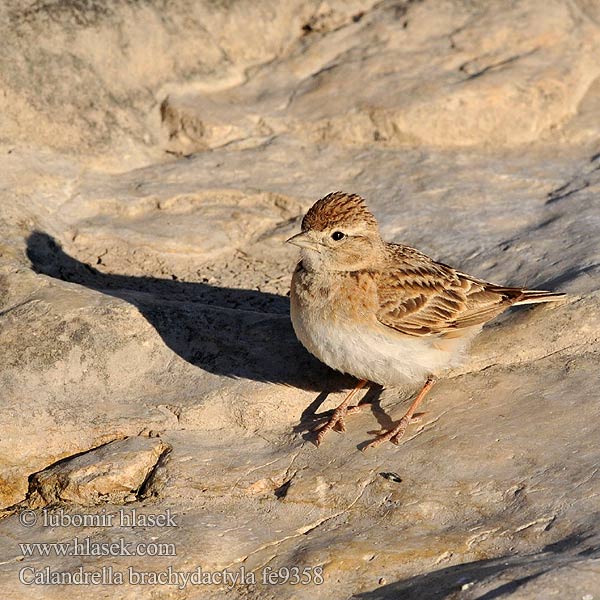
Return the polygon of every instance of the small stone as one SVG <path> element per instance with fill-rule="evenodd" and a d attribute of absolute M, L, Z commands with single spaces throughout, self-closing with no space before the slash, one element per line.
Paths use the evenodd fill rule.
<path fill-rule="evenodd" d="M 137 495 L 160 457 L 169 448 L 159 438 L 132 437 L 115 441 L 48 468 L 34 475 L 31 484 L 31 501 L 36 507 L 56 502 L 70 502 L 84 506 L 88 506 L 110 502 L 118 504 L 137 500 Z"/>

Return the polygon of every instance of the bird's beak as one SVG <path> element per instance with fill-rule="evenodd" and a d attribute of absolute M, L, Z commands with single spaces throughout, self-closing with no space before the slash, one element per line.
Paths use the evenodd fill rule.
<path fill-rule="evenodd" d="M 301 248 L 305 248 L 314 250 L 319 252 L 319 246 L 317 242 L 309 236 L 309 234 L 305 232 L 300 233 L 295 235 L 286 240 L 286 243 L 290 243 L 297 246 Z"/>

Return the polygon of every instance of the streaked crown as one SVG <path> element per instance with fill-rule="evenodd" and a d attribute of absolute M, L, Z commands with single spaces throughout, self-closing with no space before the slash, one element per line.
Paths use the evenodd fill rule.
<path fill-rule="evenodd" d="M 329 194 L 315 203 L 304 216 L 302 223 L 302 231 L 314 230 L 321 231 L 336 227 L 348 227 L 361 225 L 377 230 L 378 226 L 376 219 L 366 206 L 365 200 L 357 194 L 350 194 L 338 191 Z"/>

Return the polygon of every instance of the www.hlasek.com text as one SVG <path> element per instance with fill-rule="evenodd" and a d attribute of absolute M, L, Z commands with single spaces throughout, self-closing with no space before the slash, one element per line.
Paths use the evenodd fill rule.
<path fill-rule="evenodd" d="M 135 542 L 127 541 L 121 537 L 114 541 L 106 542 L 94 540 L 89 537 L 80 538 L 76 537 L 68 542 L 38 542 L 18 543 L 23 557 L 40 556 L 55 556 L 59 557 L 70 556 L 94 556 L 98 557 L 107 556 L 177 556 L 175 543 L 159 542 Z"/>

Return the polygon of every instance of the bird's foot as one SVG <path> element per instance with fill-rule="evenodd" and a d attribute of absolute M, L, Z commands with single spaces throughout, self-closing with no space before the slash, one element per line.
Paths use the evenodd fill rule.
<path fill-rule="evenodd" d="M 404 416 L 392 430 L 384 431 L 371 442 L 365 446 L 364 445 L 363 451 L 369 448 L 374 448 L 387 441 L 391 441 L 394 445 L 399 445 L 401 439 L 410 423 L 420 422 L 422 416 L 426 413 L 416 413 L 411 417 Z"/>
<path fill-rule="evenodd" d="M 321 425 L 314 430 L 318 432 L 315 442 L 317 446 L 319 446 L 327 433 L 332 429 L 341 433 L 346 431 L 345 418 L 346 416 L 360 412 L 362 407 L 358 405 L 350 407 L 340 406 L 335 409 L 330 419 L 325 424 Z"/>

